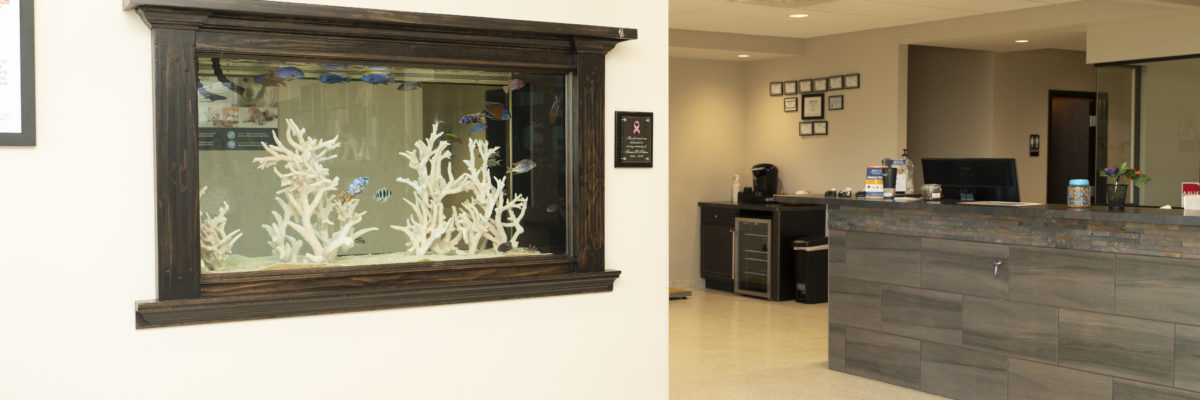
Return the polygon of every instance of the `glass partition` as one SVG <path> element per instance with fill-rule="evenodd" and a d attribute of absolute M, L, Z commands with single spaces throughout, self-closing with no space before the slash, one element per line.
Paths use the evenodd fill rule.
<path fill-rule="evenodd" d="M 1108 133 L 1107 166 L 1115 166 L 1124 161 L 1150 175 L 1153 180 L 1141 188 L 1135 189 L 1130 203 L 1145 206 L 1181 206 L 1180 183 L 1200 181 L 1200 57 L 1102 66 L 1098 68 L 1098 91 L 1107 97 L 1107 106 L 1102 108 L 1101 122 Z"/>

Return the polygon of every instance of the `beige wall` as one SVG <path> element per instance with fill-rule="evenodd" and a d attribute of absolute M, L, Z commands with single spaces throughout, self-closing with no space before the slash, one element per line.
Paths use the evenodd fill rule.
<path fill-rule="evenodd" d="M 1085 55 L 1081 52 L 1058 50 L 1037 50 L 1021 52 L 997 53 L 995 58 L 994 93 L 994 125 L 991 157 L 1015 158 L 1017 166 L 1021 201 L 1046 202 L 1047 154 L 1050 139 L 1047 134 L 1048 122 L 1048 95 L 1051 90 L 1089 92 L 1096 92 L 1096 71 L 1094 67 L 1085 63 Z M 1029 155 L 1029 134 L 1040 134 L 1042 154 L 1036 158 Z"/>
<path fill-rule="evenodd" d="M 743 187 L 752 185 L 748 168 L 744 168 L 744 136 L 747 132 L 743 80 L 746 63 L 671 58 L 670 63 L 670 107 L 672 119 L 670 210 L 671 241 L 670 282 L 672 287 L 689 288 L 704 287 L 699 274 L 699 223 L 697 201 L 730 201 L 732 189 L 732 174 L 739 174 Z"/>
<path fill-rule="evenodd" d="M 917 163 L 916 186 L 923 184 L 920 161 L 925 158 L 992 157 L 994 82 L 994 53 L 982 51 L 920 46 L 909 46 L 908 63 L 908 146 L 910 159 Z"/>
<path fill-rule="evenodd" d="M 1195 54 L 1200 54 L 1200 41 L 1194 39 L 1200 36 L 1200 12 L 1179 10 L 1167 14 L 1133 20 L 1096 24 L 1087 28 L 1087 63 L 1101 63 Z"/>
<path fill-rule="evenodd" d="M 867 32 L 813 39 L 806 43 L 806 55 L 751 63 L 748 67 L 745 91 L 747 126 L 744 137 L 746 147 L 742 170 L 747 171 L 755 163 L 771 163 L 779 167 L 782 191 L 807 190 L 814 193 L 822 193 L 828 188 L 850 186 L 858 190 L 864 185 L 865 165 L 878 164 L 883 157 L 898 157 L 905 141 L 906 65 L 906 49 L 886 33 Z M 844 110 L 825 112 L 825 118 L 829 123 L 829 136 L 798 136 L 801 113 L 783 113 L 783 97 L 770 97 L 767 86 L 773 81 L 813 78 L 859 72 L 862 88 L 834 91 L 825 94 L 844 95 Z"/>

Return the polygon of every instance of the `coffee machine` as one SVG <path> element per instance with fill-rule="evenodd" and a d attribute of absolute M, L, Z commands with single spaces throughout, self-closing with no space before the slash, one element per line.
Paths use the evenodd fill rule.
<path fill-rule="evenodd" d="M 745 202 L 760 203 L 772 201 L 772 197 L 778 190 L 778 168 L 771 164 L 762 163 L 752 166 L 753 188 L 746 188 L 743 192 L 739 194 L 738 202 Z"/>

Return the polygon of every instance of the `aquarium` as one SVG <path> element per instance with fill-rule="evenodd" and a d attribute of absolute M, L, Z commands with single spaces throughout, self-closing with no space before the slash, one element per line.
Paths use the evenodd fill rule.
<path fill-rule="evenodd" d="M 562 73 L 534 73 L 380 65 L 199 57 L 197 94 L 201 273 L 215 273 L 355 266 L 567 253 L 568 214 L 566 75 Z"/>

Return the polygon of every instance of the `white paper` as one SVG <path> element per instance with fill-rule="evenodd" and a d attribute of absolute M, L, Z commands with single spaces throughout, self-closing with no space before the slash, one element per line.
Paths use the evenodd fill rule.
<path fill-rule="evenodd" d="M 20 0 L 0 0 L 0 133 L 20 133 L 22 128 L 21 116 L 22 112 L 22 103 L 20 41 Z"/>

